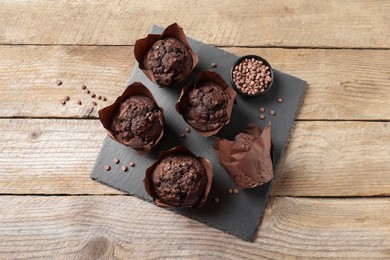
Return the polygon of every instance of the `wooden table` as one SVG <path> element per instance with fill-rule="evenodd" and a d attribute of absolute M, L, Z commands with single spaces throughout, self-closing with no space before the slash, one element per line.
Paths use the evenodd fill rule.
<path fill-rule="evenodd" d="M 390 258 L 390 4 L 389 0 L 319 1 L 314 0 L 248 1 L 157 1 L 64 1 L 33 0 L 29 1 L 1 0 L 0 5 L 0 234 L 0 259 L 30 258 L 91 259 L 146 259 L 150 258 L 237 259 L 339 257 Z M 97 110 L 112 102 L 123 90 L 135 63 L 133 45 L 136 39 L 144 37 L 153 23 L 166 26 L 175 22 L 183 26 L 187 35 L 239 55 L 256 54 L 266 57 L 274 67 L 308 81 L 309 86 L 291 138 L 255 241 L 250 243 L 91 181 L 89 176 L 106 132 L 97 119 Z M 91 98 L 80 90 L 81 83 L 93 91 L 108 98 L 108 103 L 99 101 L 97 107 L 92 107 Z M 59 103 L 67 94 L 71 99 L 65 106 Z M 64 82 L 60 87 L 55 84 L 57 78 Z M 83 101 L 81 106 L 76 104 L 77 99 Z"/>

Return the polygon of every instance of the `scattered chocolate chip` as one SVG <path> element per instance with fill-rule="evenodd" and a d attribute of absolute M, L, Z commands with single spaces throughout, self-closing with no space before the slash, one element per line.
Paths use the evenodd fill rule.
<path fill-rule="evenodd" d="M 97 97 L 100 101 L 101 99 L 101 97 L 100 95 Z"/>
<path fill-rule="evenodd" d="M 265 118 L 265 115 L 263 114 L 262 114 L 258 117 L 262 120 L 266 119 Z"/>
<path fill-rule="evenodd" d="M 232 74 L 232 78 L 234 83 L 238 90 L 245 94 L 250 95 L 257 95 L 263 93 L 269 86 L 272 80 L 271 75 L 270 68 L 264 64 L 263 65 L 263 61 L 252 58 L 245 58 L 234 67 Z"/>
<path fill-rule="evenodd" d="M 213 202 L 217 204 L 218 202 L 219 204 L 220 200 L 218 197 L 214 197 L 213 200 Z"/>
<path fill-rule="evenodd" d="M 184 139 L 186 138 L 186 134 L 182 133 L 184 134 L 181 134 L 181 138 Z"/>
<path fill-rule="evenodd" d="M 83 103 L 79 100 L 77 100 L 77 104 L 80 105 Z"/>
<path fill-rule="evenodd" d="M 186 129 L 185 127 L 185 132 L 188 133 L 192 132 L 191 131 L 191 129 L 187 127 Z"/>
<path fill-rule="evenodd" d="M 127 168 L 124 164 L 121 168 L 123 172 L 126 172 L 127 170 Z"/>
<path fill-rule="evenodd" d="M 83 90 L 85 90 L 87 87 L 84 85 L 82 85 L 81 88 Z"/>
<path fill-rule="evenodd" d="M 239 190 L 237 189 L 233 189 L 233 193 L 235 194 L 239 194 Z"/>
<path fill-rule="evenodd" d="M 92 103 L 93 106 L 97 106 L 97 104 L 94 100 Z"/>
<path fill-rule="evenodd" d="M 86 94 L 90 94 L 90 90 L 86 89 L 85 92 Z"/>
<path fill-rule="evenodd" d="M 117 158 L 114 158 L 113 161 L 116 165 L 117 164 L 121 161 Z"/>
<path fill-rule="evenodd" d="M 283 99 L 282 98 L 278 98 L 277 101 L 279 103 L 283 103 Z"/>
<path fill-rule="evenodd" d="M 266 110 L 262 107 L 260 107 L 259 110 L 259 112 L 264 113 L 265 111 Z"/>
<path fill-rule="evenodd" d="M 269 113 L 272 117 L 273 116 L 275 115 L 275 111 L 271 110 L 270 109 Z"/>
<path fill-rule="evenodd" d="M 66 100 L 64 101 L 69 101 L 70 99 L 69 95 L 68 97 L 67 95 L 64 99 Z"/>
<path fill-rule="evenodd" d="M 61 100 L 61 104 L 64 105 L 66 104 L 66 101 L 65 100 Z"/>
<path fill-rule="evenodd" d="M 247 128 L 251 129 L 256 127 L 256 125 L 255 124 L 251 122 L 251 124 L 250 122 L 247 126 Z"/>
<path fill-rule="evenodd" d="M 63 84 L 62 83 L 62 81 L 60 80 L 56 80 L 56 84 L 59 85 Z"/>
<path fill-rule="evenodd" d="M 130 167 L 134 167 L 135 165 L 135 163 L 134 162 L 130 162 L 129 165 Z"/>
<path fill-rule="evenodd" d="M 105 101 L 107 100 L 106 97 L 102 96 L 102 100 Z"/>
<path fill-rule="evenodd" d="M 91 95 L 92 98 L 95 98 L 96 96 L 95 92 L 94 94 L 93 92 Z"/>
<path fill-rule="evenodd" d="M 229 194 L 233 194 L 233 189 L 231 188 L 228 189 Z"/>
<path fill-rule="evenodd" d="M 104 165 L 104 169 L 105 171 L 109 171 L 110 170 L 110 166 L 108 165 Z"/>
<path fill-rule="evenodd" d="M 211 63 L 211 67 L 214 68 L 218 67 L 217 66 L 217 64 L 215 63 Z"/>

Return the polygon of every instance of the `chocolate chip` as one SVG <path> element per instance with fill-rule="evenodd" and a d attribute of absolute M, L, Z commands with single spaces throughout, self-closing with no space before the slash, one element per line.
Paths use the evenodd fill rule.
<path fill-rule="evenodd" d="M 127 170 L 127 168 L 124 164 L 121 168 L 123 172 L 126 172 Z"/>
<path fill-rule="evenodd" d="M 213 200 L 213 202 L 217 204 L 218 202 L 219 204 L 220 200 L 218 197 L 214 197 Z"/>
<path fill-rule="evenodd" d="M 97 106 L 97 104 L 94 100 L 92 103 L 93 106 Z"/>
<path fill-rule="evenodd" d="M 278 103 L 282 103 L 283 101 L 283 99 L 282 98 L 278 98 L 277 101 Z"/>
<path fill-rule="evenodd" d="M 90 90 L 86 89 L 85 92 L 86 94 L 90 94 Z"/>
<path fill-rule="evenodd" d="M 265 111 L 266 110 L 262 107 L 260 107 L 259 110 L 259 112 L 264 113 Z"/>
<path fill-rule="evenodd" d="M 121 161 L 117 158 L 114 158 L 113 161 L 116 165 L 117 164 Z"/>
<path fill-rule="evenodd" d="M 80 105 L 83 103 L 79 100 L 77 100 L 77 104 Z"/>
<path fill-rule="evenodd" d="M 61 104 L 64 105 L 66 104 L 66 101 L 65 100 L 61 100 Z"/>
<path fill-rule="evenodd" d="M 64 101 L 69 101 L 70 99 L 69 95 L 68 97 L 67 95 L 64 99 L 66 100 Z"/>
<path fill-rule="evenodd" d="M 62 81 L 60 80 L 56 80 L 56 84 L 59 85 L 63 84 L 62 83 Z"/>
<path fill-rule="evenodd" d="M 93 92 L 91 95 L 92 98 L 95 98 L 96 96 L 95 92 L 94 94 Z"/>
<path fill-rule="evenodd" d="M 130 167 L 134 167 L 135 165 L 135 163 L 134 162 L 130 162 L 129 165 Z"/>
<path fill-rule="evenodd" d="M 256 124 L 255 124 L 251 122 L 251 124 L 250 122 L 247 126 L 247 128 L 252 129 L 256 127 Z"/>
<path fill-rule="evenodd" d="M 105 101 L 107 100 L 106 97 L 102 96 L 102 100 Z"/>
<path fill-rule="evenodd" d="M 272 79 L 270 75 L 270 68 L 264 65 L 263 62 L 254 58 L 250 59 L 246 58 L 236 65 L 233 70 L 232 77 L 233 81 L 237 88 L 239 90 L 243 93 L 249 95 L 257 95 L 262 93 L 268 88 L 270 83 L 271 83 Z"/>
<path fill-rule="evenodd" d="M 263 114 L 262 114 L 258 117 L 262 120 L 266 119 L 265 118 L 265 115 Z"/>
<path fill-rule="evenodd" d="M 215 63 L 211 63 L 211 67 L 214 68 L 218 67 L 217 66 L 217 64 Z"/>
<path fill-rule="evenodd" d="M 270 109 L 269 113 L 272 117 L 273 116 L 275 115 L 275 111 L 271 110 Z"/>
<path fill-rule="evenodd" d="M 82 85 L 81 88 L 83 90 L 85 90 L 87 87 L 84 85 Z"/>
<path fill-rule="evenodd" d="M 100 101 L 101 99 L 101 97 L 100 95 L 97 97 Z"/>
<path fill-rule="evenodd" d="M 188 133 L 192 132 L 191 131 L 191 129 L 187 127 L 186 129 L 185 127 L 185 132 Z"/>
<path fill-rule="evenodd" d="M 239 194 L 239 190 L 237 189 L 233 189 L 233 193 L 235 194 Z"/>
<path fill-rule="evenodd" d="M 105 171 L 109 171 L 110 170 L 110 166 L 108 165 L 104 165 L 104 169 Z"/>
<path fill-rule="evenodd" d="M 181 138 L 184 139 L 186 138 L 186 134 L 182 133 L 184 134 L 181 134 Z"/>

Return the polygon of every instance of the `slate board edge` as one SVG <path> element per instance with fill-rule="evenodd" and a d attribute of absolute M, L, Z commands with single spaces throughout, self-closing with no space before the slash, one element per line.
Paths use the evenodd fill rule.
<path fill-rule="evenodd" d="M 239 238 L 246 241 L 250 242 L 254 242 L 254 238 L 259 225 L 260 225 L 261 221 L 259 223 L 252 234 L 246 238 L 239 236 L 238 235 L 233 233 L 228 230 L 221 227 L 217 228 L 206 223 L 198 219 L 196 219 L 188 215 L 184 215 L 177 212 L 173 209 L 167 208 L 163 208 L 161 209 L 168 210 L 176 214 L 180 215 L 181 217 L 188 218 L 195 222 L 200 223 L 206 227 L 210 227 L 214 229 L 214 230 L 221 231 L 230 235 L 236 238 Z M 148 201 L 134 193 L 132 194 L 119 188 L 113 186 L 107 183 L 103 182 L 96 178 L 92 177 L 91 178 L 92 180 L 109 187 L 124 193 L 126 194 L 118 195 L 119 196 L 128 196 L 135 197 L 138 199 L 147 203 L 150 203 L 154 205 L 153 201 Z M 263 217 L 263 211 L 261 215 L 261 219 Z M 107 135 L 106 138 L 110 138 Z M 269 191 L 268 189 L 267 193 L 267 195 Z M 267 202 L 268 198 L 266 201 Z"/>
<path fill-rule="evenodd" d="M 261 213 L 261 217 L 257 226 L 253 233 L 248 239 L 243 239 L 250 242 L 254 242 L 255 236 L 258 232 L 259 227 L 261 224 L 264 217 L 264 212 L 268 204 L 270 195 L 269 195 L 274 183 L 274 181 L 278 173 L 279 167 L 284 160 L 285 158 L 285 152 L 286 152 L 291 139 L 292 134 L 295 129 L 296 120 L 295 122 L 296 117 L 299 112 L 305 96 L 308 84 L 304 80 L 305 84 L 303 87 L 303 93 L 301 97 L 300 98 L 298 106 L 296 111 L 294 115 L 294 122 L 289 132 L 288 138 L 286 144 L 281 152 L 279 160 L 274 170 L 274 176 L 271 181 L 270 185 L 268 188 L 266 195 L 265 207 L 263 209 Z"/>

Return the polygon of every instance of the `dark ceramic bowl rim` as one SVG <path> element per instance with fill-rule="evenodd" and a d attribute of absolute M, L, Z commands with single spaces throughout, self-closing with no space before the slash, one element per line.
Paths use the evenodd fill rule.
<path fill-rule="evenodd" d="M 237 92 L 245 96 L 250 97 L 257 97 L 266 94 L 272 86 L 274 81 L 274 76 L 273 69 L 269 62 L 267 60 L 260 56 L 254 55 L 246 55 L 237 59 L 233 65 L 230 71 L 230 81 L 233 87 L 236 91 Z M 233 80 L 233 74 L 234 68 L 243 60 L 247 58 L 250 59 L 254 58 L 261 61 L 267 66 L 269 67 L 270 74 L 271 78 L 271 81 L 265 91 L 261 93 L 252 95 L 244 93 L 239 89 L 238 89 Z"/>

